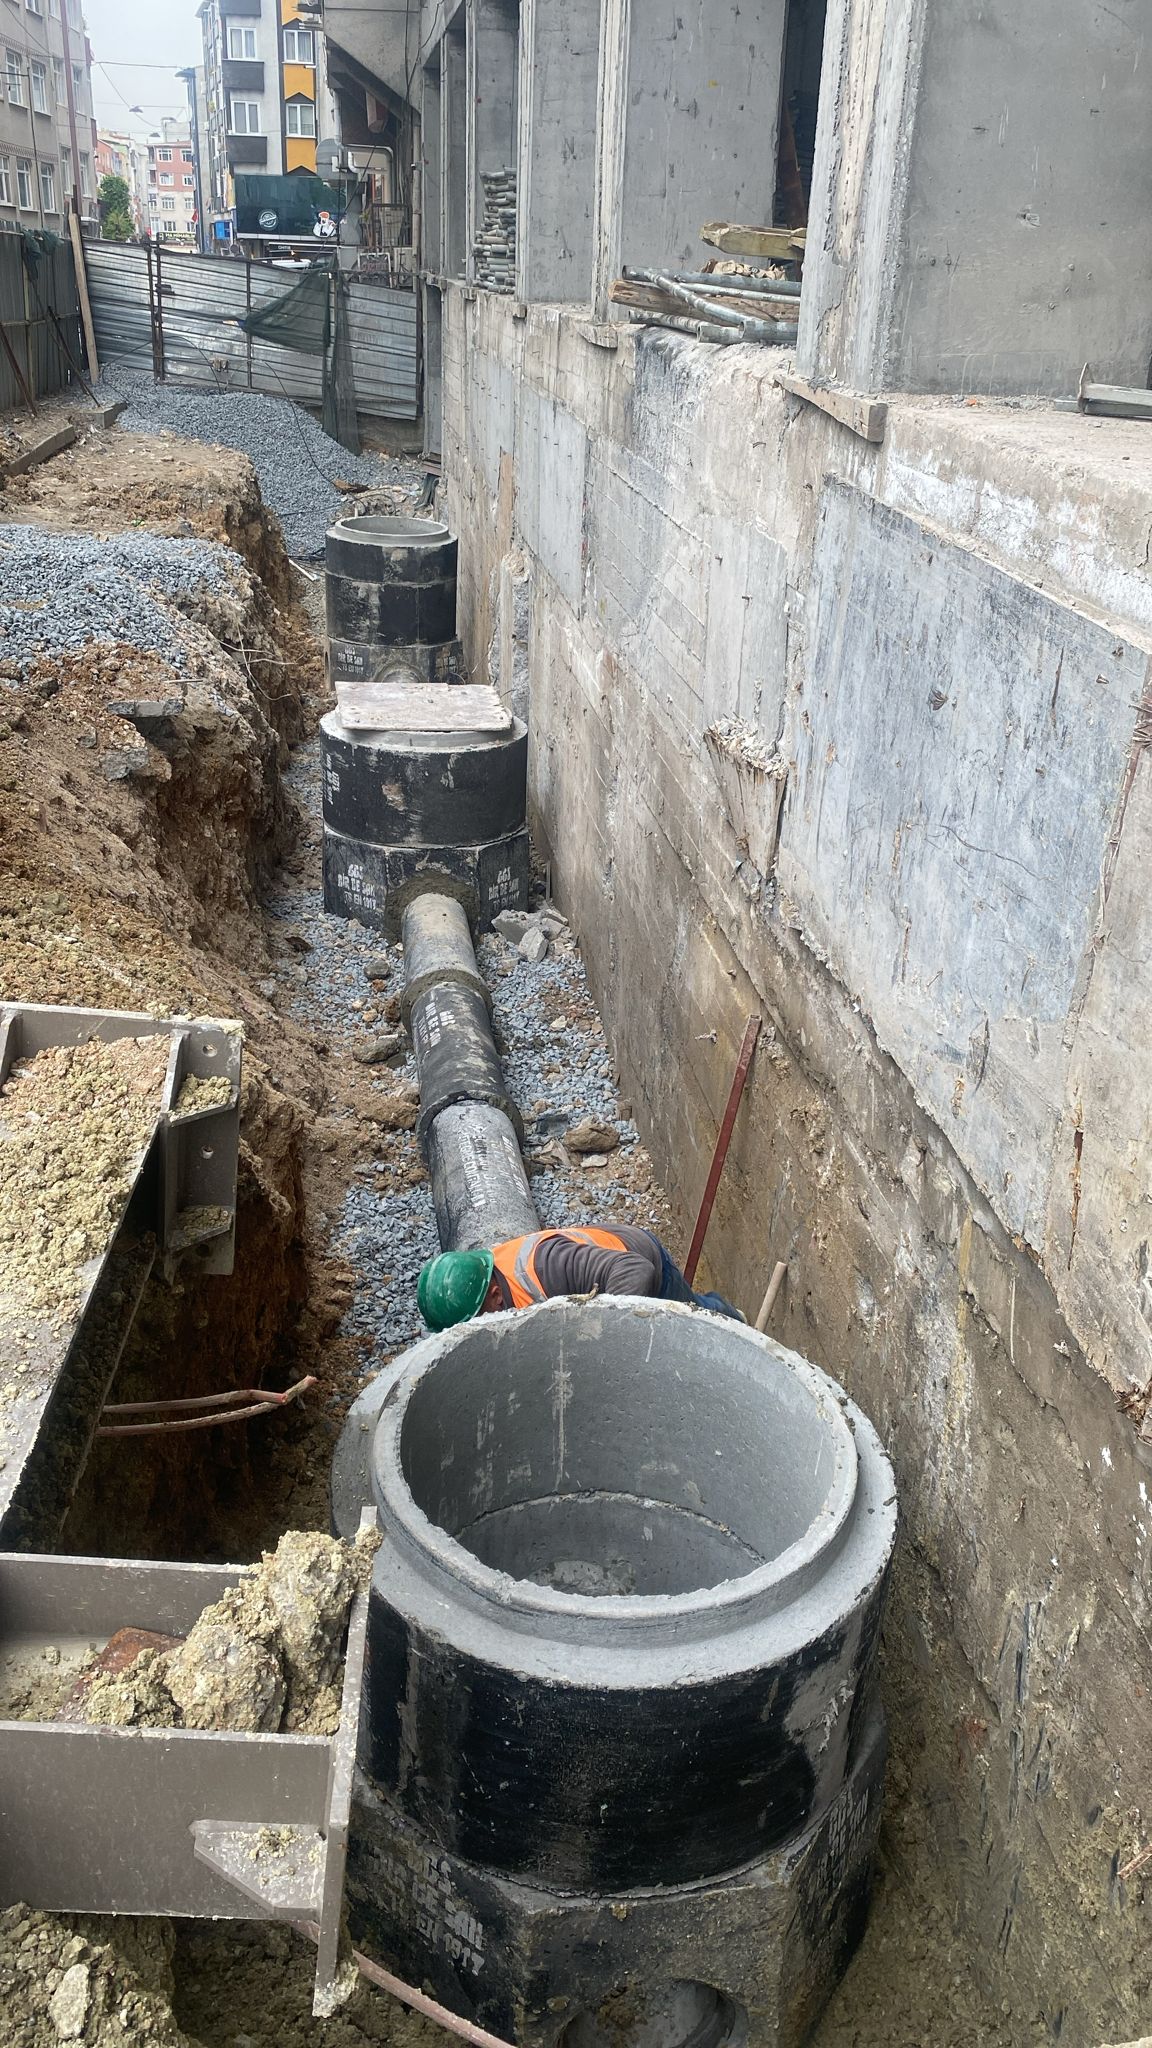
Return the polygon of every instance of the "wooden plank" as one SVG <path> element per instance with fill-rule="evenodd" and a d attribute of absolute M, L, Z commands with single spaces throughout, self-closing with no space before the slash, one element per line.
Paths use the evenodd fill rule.
<path fill-rule="evenodd" d="M 801 229 L 745 226 L 714 221 L 700 228 L 701 239 L 729 254 L 780 262 L 796 262 L 803 259 L 807 231 Z"/>
<path fill-rule="evenodd" d="M 21 454 L 8 460 L 3 466 L 3 475 L 13 476 L 33 469 L 74 443 L 77 438 L 76 428 L 69 426 L 54 431 L 25 448 Z"/>
<path fill-rule="evenodd" d="M 74 207 L 69 203 L 68 212 L 70 236 L 73 250 L 76 279 L 89 374 L 94 385 L 99 381 L 100 371 L 88 284 L 86 260 L 80 222 Z"/>
<path fill-rule="evenodd" d="M 817 386 L 791 373 L 777 372 L 776 382 L 786 391 L 823 411 L 863 439 L 875 443 L 882 441 L 886 428 L 888 403 L 846 391 L 839 391 Z"/>
<path fill-rule="evenodd" d="M 513 718 L 493 688 L 477 685 L 380 683 L 337 688 L 338 716 L 347 730 L 484 734 L 504 734 L 512 729 Z"/>
<path fill-rule="evenodd" d="M 638 282 L 628 277 L 612 281 L 609 296 L 612 301 L 632 308 L 683 316 L 690 310 L 687 295 L 691 294 L 691 314 L 696 320 L 707 316 L 701 312 L 700 301 L 706 299 L 709 304 L 735 313 L 748 320 L 762 319 L 779 320 L 794 324 L 798 311 L 798 300 L 794 297 L 780 297 L 773 294 L 770 281 L 764 280 L 763 292 L 725 293 L 717 290 L 686 286 L 682 295 L 658 286 Z"/>

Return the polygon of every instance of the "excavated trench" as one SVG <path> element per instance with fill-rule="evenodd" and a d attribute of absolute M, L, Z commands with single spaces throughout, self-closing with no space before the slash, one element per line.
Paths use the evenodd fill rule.
<path fill-rule="evenodd" d="M 347 1408 L 376 1371 L 420 1334 L 414 1275 L 438 1242 L 430 1188 L 417 1146 L 415 1072 L 400 1030 L 400 950 L 322 911 L 318 723 L 327 703 L 315 585 L 293 573 L 243 459 L 172 442 L 162 486 L 146 438 L 125 436 L 86 467 L 83 445 L 20 490 L 20 520 L 110 533 L 144 519 L 156 531 L 200 534 L 234 548 L 243 573 L 192 608 L 195 660 L 163 745 L 107 707 L 172 683 L 153 655 L 120 647 L 70 654 L 0 692 L 0 984 L 7 999 L 240 1018 L 246 1030 L 236 1268 L 232 1281 L 151 1282 L 114 1386 L 117 1402 L 257 1385 L 281 1389 L 308 1372 L 320 1383 L 308 1403 L 238 1427 L 97 1443 L 58 1546 L 92 1554 L 222 1560 L 255 1558 L 287 1529 L 327 1529 L 331 1460 Z M 365 1986 L 334 2020 L 310 2018 L 311 1955 L 288 1930 L 242 1924 L 66 1922 L 0 1919 L 0 2048 L 47 2048 L 63 2037 L 42 1989 L 83 1963 L 92 1999 L 81 2039 L 227 2048 L 358 2048 L 367 2041 L 430 2048 L 439 2031 Z M 617 1083 L 580 963 L 577 934 L 559 933 L 548 959 L 535 965 L 495 938 L 480 945 L 504 1068 L 524 1119 L 532 1197 L 544 1223 L 615 1217 L 669 1232 L 669 1216 Z M 909 1770 L 897 1719 L 880 1881 L 871 1931 L 814 2038 L 821 2048 L 963 2048 L 1020 2041 L 980 2000 L 924 1861 L 914 1811 L 899 1798 Z M 555 1557 L 537 1560 L 530 1514 L 462 1524 L 461 1542 L 488 1562 L 529 1555 L 526 1577 L 555 1585 Z M 717 1556 L 744 1542 L 753 1564 L 763 1535 L 692 1524 L 680 1578 L 709 1584 Z M 112 774 L 110 756 L 128 753 L 128 770 Z"/>

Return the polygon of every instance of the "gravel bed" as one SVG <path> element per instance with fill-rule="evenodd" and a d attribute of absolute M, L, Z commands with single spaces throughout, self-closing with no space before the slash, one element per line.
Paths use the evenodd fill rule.
<path fill-rule="evenodd" d="M 0 674 L 20 679 L 40 658 L 72 653 L 95 641 L 126 644 L 162 655 L 179 672 L 188 665 L 188 642 L 179 613 L 184 606 L 193 604 L 206 587 L 216 588 L 244 572 L 236 552 L 218 543 L 126 531 L 105 539 L 78 533 L 57 533 L 40 526 L 4 525 L 0 530 Z"/>
<path fill-rule="evenodd" d="M 104 371 L 100 395 L 109 401 L 124 396 L 129 402 L 121 424 L 132 431 L 165 432 L 244 453 L 253 461 L 264 501 L 279 516 L 291 556 L 305 560 L 322 557 L 327 526 L 350 510 L 350 499 L 332 486 L 334 478 L 374 489 L 412 485 L 413 465 L 369 454 L 353 455 L 328 436 L 311 414 L 291 400 L 259 393 L 157 383 L 148 372 L 117 363 Z"/>
<path fill-rule="evenodd" d="M 662 1222 L 644 1178 L 630 1173 L 639 1138 L 633 1121 L 621 1117 L 611 1060 L 577 951 L 562 941 L 543 963 L 531 963 L 494 934 L 479 941 L 478 959 L 490 987 L 505 1076 L 524 1118 L 533 1197 L 544 1226 L 618 1219 L 658 1229 Z M 333 1231 L 332 1250 L 352 1267 L 358 1279 L 343 1329 L 368 1340 L 364 1378 L 423 1334 L 414 1291 L 421 1264 L 439 1249 L 430 1184 L 407 1180 L 419 1157 L 412 1134 L 384 1135 L 370 1170 L 350 1185 Z M 324 913 L 314 886 L 285 878 L 268 907 L 310 942 L 305 963 L 291 968 L 284 998 L 290 1013 L 337 1051 L 352 1050 L 382 1027 L 362 1017 L 403 986 L 402 948 L 387 948 L 381 934 Z M 602 1167 L 587 1169 L 551 1157 L 566 1130 L 587 1118 L 613 1125 L 621 1141 Z M 296 749 L 285 781 L 312 821 L 320 818 L 319 743 Z M 395 1072 L 384 1073 L 377 1084 L 390 1095 L 404 1081 L 415 1082 L 415 1064 L 410 1057 Z M 387 957 L 391 969 L 387 983 L 368 982 L 364 964 Z"/>

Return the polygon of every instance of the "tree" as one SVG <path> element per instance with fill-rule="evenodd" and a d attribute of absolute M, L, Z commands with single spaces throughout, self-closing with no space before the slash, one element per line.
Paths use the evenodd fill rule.
<path fill-rule="evenodd" d="M 98 190 L 98 206 L 103 238 L 115 241 L 127 241 L 134 235 L 129 189 L 126 180 L 114 174 L 109 174 L 102 178 Z"/>

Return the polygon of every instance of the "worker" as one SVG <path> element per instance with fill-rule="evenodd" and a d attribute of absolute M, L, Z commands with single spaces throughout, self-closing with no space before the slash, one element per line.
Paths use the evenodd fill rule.
<path fill-rule="evenodd" d="M 622 1296 L 641 1296 L 696 1305 L 740 1321 L 745 1318 L 719 1294 L 693 1291 L 661 1242 L 647 1230 L 623 1224 L 613 1226 L 543 1230 L 483 1249 L 443 1252 L 426 1263 L 419 1274 L 417 1293 L 421 1315 L 431 1331 L 439 1331 L 483 1313 L 528 1307 L 551 1297 L 607 1293 Z"/>

